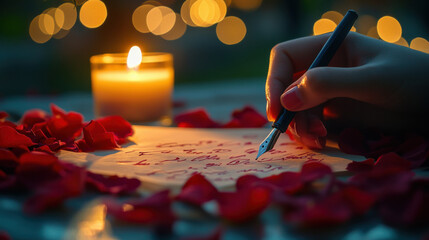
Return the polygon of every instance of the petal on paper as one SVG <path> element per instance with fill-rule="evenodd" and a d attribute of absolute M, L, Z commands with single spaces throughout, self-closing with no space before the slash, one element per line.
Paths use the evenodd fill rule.
<path fill-rule="evenodd" d="M 328 175 L 332 175 L 332 170 L 329 166 L 322 163 L 318 161 L 308 161 L 302 166 L 301 173 L 301 177 L 302 181 L 306 182 L 310 182 L 324 177 Z"/>
<path fill-rule="evenodd" d="M 177 125 L 179 127 L 203 128 L 214 128 L 219 127 L 219 124 L 211 119 L 206 110 L 202 108 L 198 108 L 196 109 L 184 112 L 175 116 L 174 121 Z"/>
<path fill-rule="evenodd" d="M 56 180 L 60 178 L 60 173 L 63 169 L 57 157 L 54 155 L 43 152 L 33 151 L 33 152 L 22 154 L 19 159 L 19 165 L 16 169 L 16 174 L 18 181 L 22 183 L 28 187 L 38 187 L 48 182 Z"/>
<path fill-rule="evenodd" d="M 110 176 L 106 177 L 102 175 L 94 173 L 88 171 L 86 175 L 86 181 L 87 185 L 92 187 L 103 193 L 116 194 L 128 194 L 133 193 L 137 190 L 141 183 L 138 179 L 114 176 Z"/>
<path fill-rule="evenodd" d="M 176 196 L 176 200 L 177 200 L 200 206 L 206 202 L 213 200 L 217 195 L 218 191 L 204 176 L 198 173 L 191 176 L 187 181 L 182 188 L 181 192 Z"/>
<path fill-rule="evenodd" d="M 96 120 L 95 121 L 99 122 L 105 129 L 108 132 L 112 132 L 116 135 L 115 136 L 121 139 L 127 138 L 127 137 L 132 135 L 133 133 L 132 125 L 130 123 L 120 116 L 107 116 L 109 117 L 100 118 Z"/>
<path fill-rule="evenodd" d="M 365 160 L 360 162 L 354 161 L 348 164 L 346 169 L 351 172 L 356 173 L 369 171 L 373 169 L 375 161 L 371 158 Z"/>
<path fill-rule="evenodd" d="M 17 132 L 14 128 L 7 126 L 0 126 L 0 148 L 8 148 L 24 146 L 30 146 L 35 144 L 31 141 L 31 139 L 24 135 Z"/>
<path fill-rule="evenodd" d="M 120 147 L 117 143 L 115 139 L 115 135 L 111 132 L 107 132 L 105 129 L 99 122 L 95 121 L 91 121 L 88 125 L 85 126 L 83 130 L 85 143 L 91 150 L 105 150 L 118 148 Z"/>
<path fill-rule="evenodd" d="M 229 122 L 223 125 L 222 127 L 227 128 L 257 128 L 262 127 L 267 124 L 268 121 L 267 121 L 266 117 L 262 115 L 253 108 L 254 107 L 249 106 L 245 106 L 243 109 L 239 110 L 234 110 L 232 114 L 232 120 Z"/>
<path fill-rule="evenodd" d="M 83 119 L 82 115 L 78 113 L 74 112 L 70 112 L 66 113 L 60 108 L 53 104 L 52 103 L 51 109 L 53 116 L 47 122 L 47 128 L 51 136 L 63 141 L 68 141 L 73 140 L 81 134 L 83 123 L 82 124 Z"/>
<path fill-rule="evenodd" d="M 406 170 L 410 170 L 411 166 L 411 162 L 404 159 L 397 154 L 393 152 L 392 152 L 381 155 L 374 164 L 374 171 L 390 169 Z"/>

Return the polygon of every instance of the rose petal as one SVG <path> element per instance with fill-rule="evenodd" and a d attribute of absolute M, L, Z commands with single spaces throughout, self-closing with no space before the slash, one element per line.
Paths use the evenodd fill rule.
<path fill-rule="evenodd" d="M 96 120 L 98 122 L 104 127 L 107 132 L 113 132 L 118 139 L 124 139 L 133 134 L 133 131 L 132 127 L 130 123 L 120 116 L 107 116 L 109 117 L 100 118 Z"/>
<path fill-rule="evenodd" d="M 0 240 L 11 240 L 11 238 L 8 233 L 4 231 L 0 231 Z"/>
<path fill-rule="evenodd" d="M 219 208 L 219 215 L 224 218 L 230 221 L 237 222 L 241 222 L 249 220 L 258 216 L 262 213 L 269 204 L 271 200 L 271 191 L 269 188 L 260 186 L 255 186 L 253 187 L 245 188 L 241 190 L 234 192 L 220 192 L 218 195 L 217 201 Z"/>
<path fill-rule="evenodd" d="M 374 159 L 370 158 L 360 162 L 354 161 L 348 164 L 346 169 L 351 172 L 356 173 L 369 171 L 373 169 L 374 165 Z"/>
<path fill-rule="evenodd" d="M 19 133 L 14 129 L 12 127 L 6 126 L 0 126 L 0 148 L 9 148 L 23 146 L 30 146 L 35 144 L 31 141 L 31 139 L 24 135 Z"/>
<path fill-rule="evenodd" d="M 218 191 L 203 175 L 199 174 L 193 174 L 187 181 L 182 188 L 181 192 L 176 196 L 176 200 L 185 202 L 199 206 L 209 201 L 214 199 L 217 195 Z"/>
<path fill-rule="evenodd" d="M 296 193 L 302 189 L 304 183 L 302 179 L 301 173 L 293 172 L 284 172 L 277 175 L 273 175 L 268 177 L 265 177 L 264 180 L 265 181 L 272 184 L 276 186 L 284 192 L 289 194 L 293 194 Z"/>
<path fill-rule="evenodd" d="M 49 130 L 50 135 L 58 139 L 66 142 L 72 140 L 80 135 L 82 130 L 82 125 L 83 118 L 81 114 L 74 112 L 65 113 L 62 109 L 53 104 L 52 103 L 51 109 L 53 117 L 47 121 L 46 125 L 48 132 Z"/>
<path fill-rule="evenodd" d="M 249 106 L 245 106 L 242 110 L 237 110 L 233 111 L 232 116 L 232 120 L 229 122 L 223 125 L 222 127 L 227 128 L 257 128 L 262 127 L 267 124 L 268 121 L 267 121 L 266 117 L 257 112 L 253 107 Z"/>
<path fill-rule="evenodd" d="M 391 152 L 392 153 L 387 153 L 380 156 L 377 160 L 374 165 L 374 171 L 382 171 L 388 169 L 409 170 L 410 170 L 411 166 L 411 162 L 408 161 L 398 155 L 398 154 Z"/>
<path fill-rule="evenodd" d="M 126 194 L 133 193 L 137 190 L 141 183 L 138 179 L 132 178 L 113 176 L 106 177 L 102 175 L 93 173 L 88 171 L 86 177 L 86 181 L 87 185 L 92 187 L 103 193 L 118 194 Z"/>
<path fill-rule="evenodd" d="M 171 200 L 169 196 L 169 191 L 165 190 L 154 194 L 147 198 L 138 200 L 125 202 L 123 205 L 114 201 L 107 201 L 106 204 L 108 213 L 114 216 L 116 219 L 127 222 L 152 225 L 170 226 L 174 222 L 175 218 L 174 214 L 171 208 Z"/>
<path fill-rule="evenodd" d="M 24 113 L 24 114 L 20 122 L 24 127 L 26 129 L 31 129 L 36 123 L 40 123 L 48 121 L 49 117 L 50 118 L 49 114 L 42 110 L 38 109 L 33 109 L 35 110 L 30 110 Z"/>
<path fill-rule="evenodd" d="M 60 178 L 60 173 L 63 168 L 62 168 L 61 164 L 56 156 L 44 152 L 40 152 L 34 151 L 35 152 L 26 153 L 20 156 L 19 161 L 20 165 L 16 169 L 16 175 L 19 181 L 25 185 L 30 188 L 38 187 L 50 181 L 56 180 Z"/>
<path fill-rule="evenodd" d="M 9 150 L 0 148 L 0 170 L 10 174 L 15 172 L 15 170 L 19 163 L 17 157 L 10 151 Z"/>
<path fill-rule="evenodd" d="M 95 121 L 91 121 L 88 125 L 85 126 L 83 130 L 85 143 L 92 150 L 105 150 L 119 148 L 120 146 L 116 143 L 114 134 L 111 132 L 107 132 L 104 128 L 99 122 Z"/>
<path fill-rule="evenodd" d="M 174 121 L 177 125 L 179 127 L 183 127 L 202 128 L 214 128 L 219 127 L 219 124 L 212 120 L 204 108 L 198 108 L 193 110 L 187 111 L 177 115 L 174 119 Z"/>
<path fill-rule="evenodd" d="M 332 175 L 332 170 L 329 166 L 322 163 L 318 161 L 309 161 L 304 164 L 303 165 L 301 171 L 301 177 L 302 181 L 306 182 L 310 182 L 324 177 L 328 175 Z"/>

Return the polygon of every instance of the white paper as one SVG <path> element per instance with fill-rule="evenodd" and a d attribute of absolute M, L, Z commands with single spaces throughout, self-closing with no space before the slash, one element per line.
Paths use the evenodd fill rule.
<path fill-rule="evenodd" d="M 132 142 L 117 150 L 101 151 L 90 153 L 80 153 L 61 151 L 58 157 L 62 160 L 85 166 L 89 170 L 100 174 L 125 176 L 138 178 L 147 186 L 154 185 L 167 188 L 180 187 L 193 174 L 198 172 L 207 177 L 215 186 L 220 188 L 232 186 L 241 175 L 252 174 L 262 177 L 278 174 L 285 171 L 299 171 L 303 163 L 309 160 L 316 160 L 329 165 L 337 172 L 344 171 L 348 163 L 352 160 L 362 160 L 362 157 L 345 154 L 330 146 L 320 152 L 313 151 L 292 141 L 284 133 L 279 139 L 274 149 L 262 155 L 259 159 L 255 160 L 260 143 L 271 129 L 201 129 L 134 126 L 135 134 L 130 138 Z"/>

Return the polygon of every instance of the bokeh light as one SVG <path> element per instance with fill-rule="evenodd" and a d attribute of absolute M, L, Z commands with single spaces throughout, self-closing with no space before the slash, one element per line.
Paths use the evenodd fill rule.
<path fill-rule="evenodd" d="M 241 10 L 247 11 L 251 11 L 256 9 L 259 8 L 262 2 L 262 0 L 232 0 L 232 6 L 233 6 Z"/>
<path fill-rule="evenodd" d="M 314 23 L 313 30 L 313 34 L 315 35 L 319 35 L 330 32 L 334 31 L 337 25 L 335 22 L 329 19 L 327 19 L 323 18 L 318 20 Z"/>
<path fill-rule="evenodd" d="M 42 32 L 47 35 L 52 35 L 54 34 L 55 24 L 54 18 L 50 15 L 46 13 L 48 12 L 46 10 L 44 14 L 43 12 L 39 17 L 39 27 Z"/>
<path fill-rule="evenodd" d="M 132 23 L 136 30 L 142 33 L 146 33 L 150 32 L 149 28 L 148 27 L 146 19 L 147 19 L 147 16 L 150 10 L 151 10 L 156 6 L 154 6 L 150 4 L 144 4 L 135 9 L 132 16 Z"/>
<path fill-rule="evenodd" d="M 102 25 L 106 19 L 107 17 L 107 10 L 106 6 L 102 1 L 98 0 L 87 0 L 82 6 L 80 10 L 79 18 L 81 22 L 85 27 L 90 28 L 96 28 Z"/>
<path fill-rule="evenodd" d="M 180 13 L 181 15 L 181 17 L 186 24 L 190 26 L 194 27 L 198 26 L 192 21 L 190 10 L 192 5 L 196 0 L 186 0 L 182 5 Z"/>
<path fill-rule="evenodd" d="M 355 26 L 356 24 L 357 30 L 361 33 L 368 33 L 371 27 L 375 27 L 377 23 L 377 20 L 373 17 L 369 15 L 361 15 L 363 16 L 359 16 L 357 20 Z"/>
<path fill-rule="evenodd" d="M 224 20 L 217 24 L 216 29 L 217 36 L 220 41 L 225 44 L 230 45 L 236 44 L 242 41 L 244 38 L 246 34 L 247 30 L 245 24 L 240 18 L 233 16 L 229 16 L 225 18 L 224 19 Z"/>
<path fill-rule="evenodd" d="M 426 39 L 419 37 L 417 37 L 413 39 L 410 44 L 410 48 L 427 53 L 429 53 L 429 41 L 426 40 Z"/>
<path fill-rule="evenodd" d="M 184 35 L 186 31 L 187 27 L 186 23 L 181 19 L 180 15 L 176 13 L 176 19 L 175 24 L 171 30 L 165 34 L 160 37 L 164 38 L 166 40 L 174 40 L 178 39 Z"/>
<path fill-rule="evenodd" d="M 344 16 L 340 13 L 336 11 L 327 11 L 329 12 L 324 13 L 321 18 L 323 18 L 331 20 L 338 25 L 339 24 L 343 17 Z"/>
<path fill-rule="evenodd" d="M 77 13 L 76 8 L 72 3 L 68 3 L 68 2 L 60 5 L 57 9 L 62 11 L 63 12 L 63 16 L 57 15 L 57 11 L 55 14 L 55 18 L 57 22 L 61 22 L 61 19 L 59 18 L 63 17 L 63 20 L 62 29 L 69 30 L 73 27 L 75 23 L 77 18 Z"/>
<path fill-rule="evenodd" d="M 37 15 L 31 22 L 29 28 L 29 34 L 31 38 L 34 42 L 39 43 L 41 44 L 46 42 L 50 39 L 52 35 L 49 35 L 42 32 L 40 28 L 39 22 L 41 18 L 39 17 L 42 15 Z"/>
<path fill-rule="evenodd" d="M 190 14 L 191 19 L 194 24 L 200 27 L 208 27 L 213 25 L 223 20 L 226 14 L 227 10 L 227 6 L 223 0 L 197 0 L 191 3 Z"/>
<path fill-rule="evenodd" d="M 407 41 L 402 37 L 396 42 L 395 43 L 395 44 L 407 47 L 409 47 L 409 45 Z"/>
<path fill-rule="evenodd" d="M 146 18 L 147 24 L 149 31 L 155 35 L 161 35 L 165 34 L 170 31 L 173 27 L 176 21 L 176 14 L 173 10 L 168 7 L 164 6 L 158 6 L 160 7 L 155 7 L 151 9 L 148 13 Z"/>
<path fill-rule="evenodd" d="M 402 33 L 402 29 L 400 24 L 399 21 L 394 18 L 390 16 L 383 16 L 385 17 L 380 18 L 377 23 L 377 32 L 381 39 L 387 42 L 393 43 L 397 41 L 401 38 Z"/>
<path fill-rule="evenodd" d="M 61 29 L 63 24 L 64 24 L 64 19 L 60 17 L 62 16 L 60 15 L 64 16 L 63 11 L 59 9 L 57 12 L 57 8 L 51 8 L 45 13 L 50 16 L 51 16 L 53 21 L 54 21 L 53 32 L 52 34 L 54 35 L 58 33 Z M 59 22 L 57 19 L 56 15 L 58 15 Z"/>

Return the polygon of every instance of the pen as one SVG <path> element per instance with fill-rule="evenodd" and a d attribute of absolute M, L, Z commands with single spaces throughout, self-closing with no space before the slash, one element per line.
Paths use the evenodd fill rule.
<path fill-rule="evenodd" d="M 311 65 L 307 70 L 317 67 L 327 66 L 337 50 L 342 43 L 349 32 L 354 23 L 358 16 L 354 10 L 349 10 L 334 31 L 322 48 L 321 50 Z M 281 112 L 280 112 L 275 121 L 272 125 L 273 129 L 265 139 L 260 143 L 258 154 L 256 158 L 257 159 L 263 154 L 268 151 L 272 149 L 276 143 L 280 134 L 285 132 L 295 115 L 295 113 L 282 108 Z"/>

